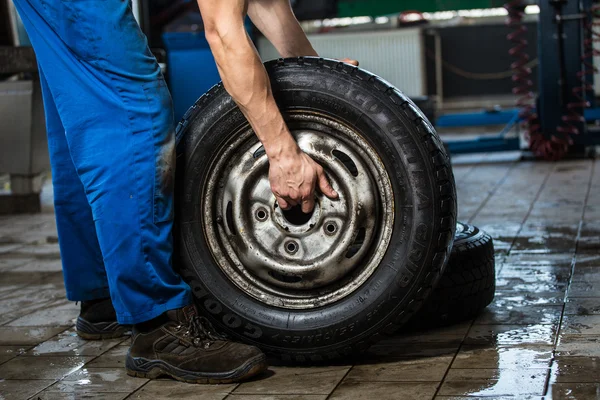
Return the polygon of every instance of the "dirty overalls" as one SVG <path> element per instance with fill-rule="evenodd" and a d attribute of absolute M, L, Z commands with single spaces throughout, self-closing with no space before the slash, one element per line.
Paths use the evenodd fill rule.
<path fill-rule="evenodd" d="M 55 209 L 64 276 L 68 300 L 81 301 L 111 297 L 120 324 L 139 323 L 153 318 L 168 310 L 191 304 L 190 288 L 172 268 L 173 189 L 175 163 L 172 102 L 162 74 L 132 13 L 129 0 L 13 0 L 37 55 L 44 103 L 55 199 Z"/>

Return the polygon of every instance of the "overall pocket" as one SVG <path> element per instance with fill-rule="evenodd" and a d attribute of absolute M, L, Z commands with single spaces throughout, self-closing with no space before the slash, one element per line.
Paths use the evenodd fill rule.
<path fill-rule="evenodd" d="M 173 122 L 172 100 L 163 77 L 159 76 L 156 81 L 143 84 L 152 122 L 152 134 L 154 146 L 155 164 L 154 195 L 153 194 L 154 222 L 158 223 L 172 220 L 174 216 L 173 201 L 175 174 L 175 138 Z"/>

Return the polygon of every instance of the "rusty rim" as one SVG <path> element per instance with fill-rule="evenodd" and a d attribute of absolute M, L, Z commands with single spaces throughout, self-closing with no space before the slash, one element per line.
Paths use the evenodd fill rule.
<path fill-rule="evenodd" d="M 304 214 L 297 208 L 283 212 L 277 205 L 268 181 L 268 160 L 261 145 L 249 127 L 245 127 L 226 144 L 212 163 L 209 180 L 204 189 L 203 200 L 204 229 L 212 253 L 225 275 L 244 292 L 265 303 L 286 308 L 303 309 L 324 305 L 345 298 L 368 279 L 379 264 L 389 244 L 394 216 L 392 186 L 384 165 L 371 145 L 355 131 L 333 119 L 319 114 L 304 112 L 290 114 L 288 124 L 300 147 L 324 168 L 334 188 L 339 194 L 339 199 L 331 200 L 321 194 L 317 196 L 315 209 L 310 215 Z"/>

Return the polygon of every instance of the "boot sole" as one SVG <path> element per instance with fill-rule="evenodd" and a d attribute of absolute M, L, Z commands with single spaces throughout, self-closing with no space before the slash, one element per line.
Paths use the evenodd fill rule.
<path fill-rule="evenodd" d="M 121 325 L 116 322 L 102 323 L 91 323 L 80 317 L 78 317 L 76 323 L 76 331 L 78 336 L 86 340 L 101 340 L 118 338 L 130 335 L 131 327 Z"/>
<path fill-rule="evenodd" d="M 127 356 L 126 363 L 126 371 L 129 376 L 150 379 L 156 379 L 162 376 L 168 376 L 175 380 L 187 383 L 202 384 L 223 384 L 244 381 L 263 372 L 269 368 L 266 360 L 266 356 L 262 354 L 251 359 L 235 370 L 222 373 L 203 373 L 184 370 L 168 364 L 161 360 L 149 360 L 144 358 Z"/>

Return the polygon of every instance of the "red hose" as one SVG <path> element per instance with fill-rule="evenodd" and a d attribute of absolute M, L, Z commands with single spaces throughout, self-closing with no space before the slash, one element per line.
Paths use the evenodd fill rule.
<path fill-rule="evenodd" d="M 594 49 L 594 42 L 600 40 L 600 35 L 595 28 L 599 24 L 596 19 L 600 16 L 600 5 L 595 4 L 590 8 L 591 18 L 586 21 L 584 25 L 584 36 L 582 61 L 583 69 L 577 73 L 577 79 L 580 84 L 573 89 L 573 95 L 576 99 L 567 105 L 567 114 L 562 117 L 562 125 L 556 129 L 570 140 L 571 135 L 575 135 L 580 133 L 578 127 L 579 124 L 585 123 L 584 109 L 590 107 L 590 103 L 586 98 L 586 93 L 595 89 L 587 77 L 593 77 L 598 70 L 593 64 L 593 57 L 600 54 L 598 50 Z"/>
<path fill-rule="evenodd" d="M 522 0 L 514 0 L 504 5 L 508 13 L 507 25 L 514 29 L 506 38 L 515 45 L 509 50 L 509 54 L 516 59 L 511 65 L 513 72 L 512 80 L 513 84 L 512 93 L 518 96 L 516 105 L 519 109 L 519 116 L 522 122 L 521 125 L 525 132 L 531 149 L 535 155 L 547 158 L 552 155 L 552 157 L 556 157 L 566 150 L 562 144 L 553 142 L 545 138 L 541 132 L 538 116 L 535 112 L 535 96 L 532 90 L 533 84 L 531 79 L 532 71 L 527 65 L 530 59 L 525 50 L 528 43 L 525 37 L 527 29 L 523 23 L 524 7 Z"/>
<path fill-rule="evenodd" d="M 561 117 L 562 124 L 555 129 L 559 135 L 552 135 L 549 140 L 542 132 L 538 117 L 534 112 L 535 108 L 533 104 L 535 97 L 532 91 L 531 69 L 526 67 L 529 57 L 525 52 L 527 41 L 524 37 L 527 30 L 523 24 L 524 6 L 522 0 L 514 0 L 504 5 L 508 13 L 507 25 L 514 27 L 514 31 L 506 37 L 516 45 L 509 50 L 510 55 L 517 59 L 510 65 L 513 70 L 513 93 L 519 96 L 516 104 L 519 108 L 522 125 L 526 132 L 530 148 L 536 156 L 549 160 L 558 160 L 564 157 L 573 141 L 571 136 L 579 134 L 578 124 L 585 123 L 583 109 L 590 106 L 585 97 L 587 91 L 593 90 L 593 86 L 587 81 L 588 76 L 593 76 L 597 70 L 589 60 L 594 56 L 600 54 L 593 46 L 594 42 L 600 40 L 600 34 L 594 28 L 600 24 L 593 19 L 600 18 L 600 5 L 596 4 L 591 8 L 592 18 L 585 25 L 584 53 L 582 57 L 584 68 L 576 75 L 581 84 L 573 89 L 573 95 L 577 99 L 566 105 L 566 114 Z"/>

